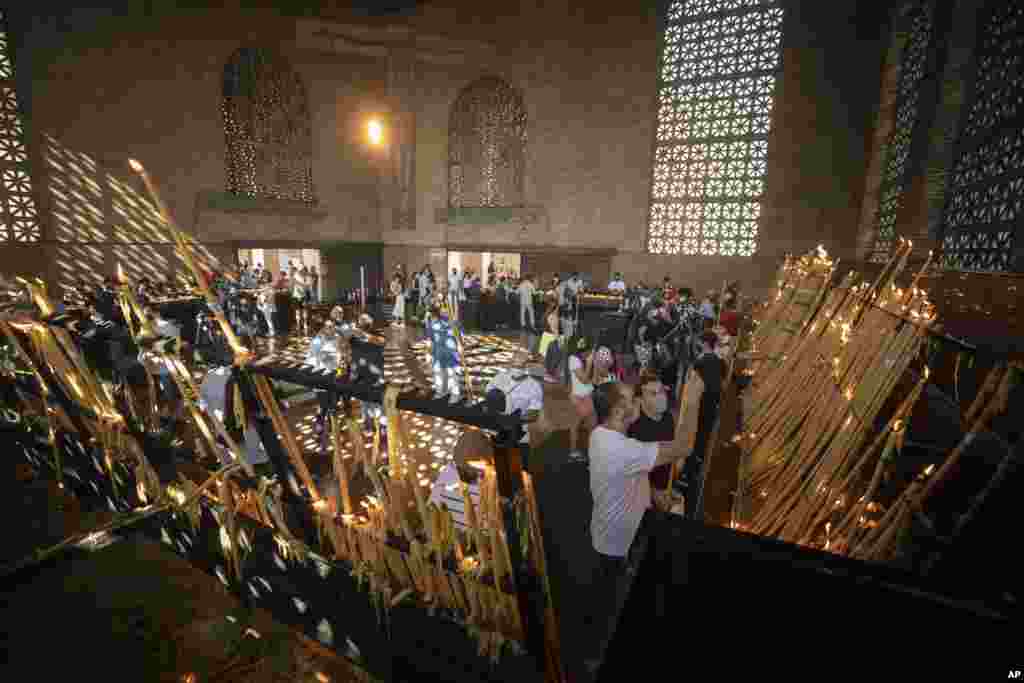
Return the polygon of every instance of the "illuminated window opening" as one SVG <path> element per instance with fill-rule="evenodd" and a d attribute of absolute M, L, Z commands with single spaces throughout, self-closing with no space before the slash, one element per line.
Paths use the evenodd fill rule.
<path fill-rule="evenodd" d="M 777 3 L 752 0 L 673 0 L 669 6 L 660 61 L 657 125 L 647 237 L 647 252 L 659 254 L 751 256 L 756 250 L 758 227 L 766 171 L 767 139 L 771 123 L 775 83 L 780 66 L 783 9 Z"/>
<path fill-rule="evenodd" d="M 14 79 L 14 71 L 5 12 L 0 8 L 0 189 L 0 214 L 2 218 L 0 241 L 29 243 L 41 241 L 41 227 L 35 199 L 32 192 L 32 183 L 23 124 L 19 109 Z"/>

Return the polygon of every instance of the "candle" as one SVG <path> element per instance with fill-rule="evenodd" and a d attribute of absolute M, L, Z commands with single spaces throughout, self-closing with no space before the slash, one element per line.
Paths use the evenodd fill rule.
<path fill-rule="evenodd" d="M 473 541 L 476 546 L 480 556 L 480 562 L 483 567 L 487 562 L 487 555 L 481 535 L 479 524 L 471 498 L 468 486 L 465 482 L 460 482 L 460 489 L 463 497 L 466 517 L 470 530 L 471 528 Z"/>
<path fill-rule="evenodd" d="M 338 481 L 344 514 L 348 515 L 352 514 L 352 504 L 350 495 L 347 468 L 344 463 L 341 450 L 341 443 L 339 421 L 338 415 L 331 415 L 331 425 L 334 448 L 334 459 L 335 475 Z"/>
<path fill-rule="evenodd" d="M 407 472 L 407 477 L 414 494 L 416 505 L 420 515 L 424 531 L 428 544 L 433 541 L 433 537 L 431 525 L 431 518 L 418 482 L 416 473 L 410 469 Z"/>

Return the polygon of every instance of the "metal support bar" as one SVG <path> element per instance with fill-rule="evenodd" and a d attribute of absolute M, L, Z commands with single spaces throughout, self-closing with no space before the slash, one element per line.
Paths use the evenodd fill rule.
<path fill-rule="evenodd" d="M 499 500 L 504 520 L 504 530 L 512 566 L 511 579 L 523 625 L 525 646 L 539 661 L 539 667 L 544 673 L 545 683 L 564 683 L 565 677 L 558 654 L 557 633 L 546 633 L 546 602 L 540 578 L 532 571 L 519 543 L 520 535 L 516 520 L 513 502 L 522 489 L 522 450 L 514 433 L 502 432 L 494 439 L 495 467 Z"/>

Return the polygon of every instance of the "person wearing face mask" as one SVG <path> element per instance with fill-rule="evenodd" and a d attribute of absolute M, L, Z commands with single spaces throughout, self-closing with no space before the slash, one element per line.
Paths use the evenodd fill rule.
<path fill-rule="evenodd" d="M 593 594 L 606 596 L 612 604 L 595 605 L 594 623 L 598 631 L 594 640 L 598 645 L 595 658 L 588 661 L 588 668 L 597 669 L 603 656 L 625 594 L 623 582 L 628 557 L 645 511 L 651 506 L 650 472 L 658 466 L 670 466 L 685 456 L 688 450 L 681 440 L 644 443 L 628 436 L 628 430 L 641 416 L 641 399 L 637 398 L 634 386 L 623 383 L 610 383 L 595 393 L 595 406 L 600 423 L 591 433 L 588 452 L 590 481 L 593 503 L 591 523 L 591 537 L 597 563 Z"/>
<path fill-rule="evenodd" d="M 638 396 L 640 400 L 640 415 L 627 431 L 627 436 L 644 443 L 673 441 L 675 433 L 674 417 L 668 409 L 668 393 L 655 372 L 647 371 L 641 375 Z M 649 477 L 652 492 L 664 491 L 668 488 L 672 469 L 670 465 L 661 465 L 651 470 Z"/>

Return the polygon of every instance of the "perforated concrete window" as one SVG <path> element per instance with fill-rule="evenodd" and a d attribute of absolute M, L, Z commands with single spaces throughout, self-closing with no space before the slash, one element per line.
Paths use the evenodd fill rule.
<path fill-rule="evenodd" d="M 0 241 L 15 242 L 38 242 L 41 238 L 41 230 L 36 203 L 32 193 L 32 184 L 22 119 L 19 111 L 10 46 L 7 30 L 7 19 L 4 11 L 0 8 L 0 188 L 0 214 L 2 218 Z"/>
<path fill-rule="evenodd" d="M 757 247 L 757 225 L 766 172 L 767 140 L 772 114 L 775 83 L 781 63 L 782 11 L 777 2 L 759 2 L 755 0 L 673 0 L 668 10 L 660 62 L 657 126 L 647 238 L 647 251 L 657 254 L 752 256 Z"/>
<path fill-rule="evenodd" d="M 519 207 L 523 205 L 523 194 L 526 134 L 526 115 L 521 95 L 505 81 L 497 77 L 487 76 L 474 81 L 461 91 L 450 112 L 448 151 L 449 208 L 494 207 Z"/>
<path fill-rule="evenodd" d="M 227 189 L 229 193 L 252 198 L 277 199 L 314 203 L 316 199 L 312 179 L 312 138 L 310 113 L 305 88 L 300 78 L 283 58 L 268 50 L 247 47 L 237 50 L 224 69 L 222 111 L 227 149 Z"/>
<path fill-rule="evenodd" d="M 1024 240 L 1024 130 L 1020 122 L 1024 112 L 1024 5 L 1016 1 L 998 0 L 989 4 L 981 17 L 974 86 L 965 103 L 967 109 L 955 149 L 942 227 L 942 264 L 948 269 L 999 272 L 1024 270 L 1024 257 L 1019 256 Z"/>

